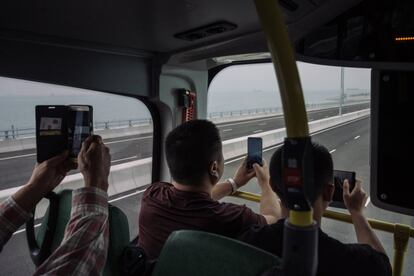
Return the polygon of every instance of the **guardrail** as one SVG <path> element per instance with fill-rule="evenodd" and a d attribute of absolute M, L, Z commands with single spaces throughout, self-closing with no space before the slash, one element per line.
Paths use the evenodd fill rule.
<path fill-rule="evenodd" d="M 152 124 L 152 118 L 145 118 L 143 119 L 139 119 L 119 120 L 99 122 L 94 122 L 94 130 L 100 130 L 111 129 L 124 128 L 141 126 L 150 125 Z M 6 130 L 0 130 L 0 140 L 10 140 L 14 139 L 34 137 L 36 130 L 35 128 L 19 128 L 14 125 L 11 125 L 11 128 Z"/>
<path fill-rule="evenodd" d="M 265 108 L 258 108 L 252 109 L 236 110 L 217 112 L 212 112 L 208 114 L 208 119 L 214 120 L 217 119 L 235 117 L 241 117 L 259 115 L 268 115 L 272 114 L 276 115 L 278 114 L 282 115 L 283 111 L 282 107 L 269 107 Z M 306 104 L 307 111 L 313 110 L 330 108 L 339 107 L 339 104 L 336 102 L 329 102 L 321 104 Z M 348 102 L 343 105 L 344 106 L 354 105 L 359 104 L 370 103 L 369 99 L 365 100 L 367 101 Z"/>
<path fill-rule="evenodd" d="M 393 276 L 398 276 L 402 275 L 403 269 L 404 260 L 408 245 L 409 239 L 414 237 L 414 229 L 409 226 L 401 224 L 397 224 L 389 223 L 384 221 L 372 219 L 367 219 L 372 228 L 378 230 L 394 234 L 394 246 L 393 269 Z M 330 210 L 326 210 L 323 215 L 324 217 L 335 220 L 347 223 L 352 223 L 351 215 L 347 214 Z M 235 197 L 250 201 L 256 202 L 260 202 L 261 196 L 257 194 L 247 192 L 239 191 L 232 196 Z"/>
<path fill-rule="evenodd" d="M 209 113 L 207 118 L 213 121 L 222 119 L 240 117 L 259 116 L 278 115 L 282 115 L 283 111 L 281 107 L 276 108 L 272 107 L 262 108 L 238 110 L 218 112 L 213 112 Z M 98 122 L 94 122 L 94 130 L 101 130 L 123 128 L 134 127 L 142 125 L 152 125 L 152 118 L 145 118 L 143 119 L 138 119 L 118 120 Z M 10 129 L 0 130 L 0 140 L 10 140 L 22 138 L 35 137 L 35 128 L 20 128 L 14 125 L 11 125 Z M 313 110 L 331 108 L 338 107 L 338 103 L 327 103 L 323 104 L 310 104 L 306 105 L 308 111 Z M 361 101 L 354 103 L 348 103 L 343 106 L 346 106 L 358 104 L 369 103 L 369 101 Z"/>

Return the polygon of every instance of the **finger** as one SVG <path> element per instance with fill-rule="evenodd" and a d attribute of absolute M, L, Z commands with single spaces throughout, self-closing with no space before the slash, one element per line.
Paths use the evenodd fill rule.
<path fill-rule="evenodd" d="M 356 180 L 355 186 L 352 192 L 353 193 L 360 192 L 362 189 L 362 182 L 358 180 Z"/>
<path fill-rule="evenodd" d="M 46 161 L 49 165 L 56 166 L 60 164 L 67 159 L 68 155 L 69 154 L 67 150 L 65 150 L 60 154 L 51 158 Z"/>
<path fill-rule="evenodd" d="M 93 141 L 93 136 L 90 136 L 84 140 L 82 144 L 81 149 L 79 153 L 79 155 L 83 155 L 88 149 L 90 145 Z"/>
<path fill-rule="evenodd" d="M 259 165 L 256 163 L 255 162 L 252 166 L 256 174 L 256 176 L 261 173 L 261 169 L 260 165 Z"/>
<path fill-rule="evenodd" d="M 101 136 L 97 135 L 93 135 L 92 138 L 94 143 L 95 142 L 99 144 L 103 144 L 103 141 Z"/>
<path fill-rule="evenodd" d="M 345 197 L 349 197 L 350 195 L 349 187 L 349 183 L 347 179 L 345 179 L 343 185 L 343 196 Z"/>
<path fill-rule="evenodd" d="M 96 143 L 97 142 L 92 142 L 90 146 L 89 145 L 89 149 L 86 151 L 86 155 L 89 155 L 91 152 L 100 150 L 99 147 L 100 149 L 100 144 Z"/>

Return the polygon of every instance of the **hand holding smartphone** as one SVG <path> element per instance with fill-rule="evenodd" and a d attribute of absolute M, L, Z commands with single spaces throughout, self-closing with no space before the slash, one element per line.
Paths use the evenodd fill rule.
<path fill-rule="evenodd" d="M 247 165 L 247 169 L 252 169 L 253 164 L 256 163 L 260 165 L 261 166 L 263 166 L 262 159 L 262 138 L 258 137 L 248 137 L 247 141 L 248 143 Z"/>
<path fill-rule="evenodd" d="M 352 171 L 348 171 L 334 170 L 334 183 L 335 189 L 332 201 L 330 204 L 331 207 L 342 208 L 346 209 L 346 208 L 343 201 L 343 184 L 345 179 L 348 179 L 350 192 L 354 189 L 356 181 L 356 173 Z"/>
<path fill-rule="evenodd" d="M 72 105 L 66 106 L 62 105 L 48 106 L 36 106 L 36 134 L 37 156 L 37 162 L 40 163 L 53 157 L 59 154 L 65 150 L 69 150 L 69 157 L 75 160 L 81 148 L 82 142 L 88 137 L 93 134 L 93 121 L 92 116 L 93 110 L 92 106 L 84 105 Z"/>

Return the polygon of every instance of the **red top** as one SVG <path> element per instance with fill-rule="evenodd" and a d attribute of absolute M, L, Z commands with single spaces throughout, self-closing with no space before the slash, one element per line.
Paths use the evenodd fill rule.
<path fill-rule="evenodd" d="M 178 190 L 172 184 L 160 182 L 151 185 L 145 192 L 142 200 L 139 221 L 139 240 L 138 245 L 143 248 L 147 256 L 147 260 L 152 260 L 158 258 L 163 245 L 170 234 L 174 231 L 183 229 L 204 231 L 222 235 L 233 238 L 237 237 L 240 232 L 246 227 L 253 224 L 267 224 L 264 217 L 255 213 L 244 205 L 238 205 L 230 203 L 222 203 L 212 199 L 208 193 L 198 192 L 189 192 Z"/>

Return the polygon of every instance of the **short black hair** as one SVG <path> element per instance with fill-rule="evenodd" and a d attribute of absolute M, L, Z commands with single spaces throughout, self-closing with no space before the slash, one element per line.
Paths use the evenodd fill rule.
<path fill-rule="evenodd" d="M 206 120 L 194 120 L 184 123 L 172 130 L 168 135 L 166 139 L 166 157 L 168 166 L 173 179 L 181 184 L 195 186 L 199 184 L 208 172 L 210 164 L 215 160 L 221 159 L 222 149 L 222 145 L 219 131 L 215 125 L 211 122 Z"/>
<path fill-rule="evenodd" d="M 322 193 L 325 186 L 333 182 L 333 163 L 331 155 L 327 148 L 315 142 L 312 142 L 313 165 L 313 169 L 315 190 L 314 197 L 308 199 L 313 206 L 318 196 Z M 272 188 L 278 195 L 286 207 L 286 199 L 284 194 L 284 190 L 282 186 L 282 158 L 283 146 L 282 146 L 276 150 L 272 157 L 269 165 L 270 175 L 270 180 Z"/>

